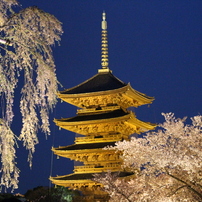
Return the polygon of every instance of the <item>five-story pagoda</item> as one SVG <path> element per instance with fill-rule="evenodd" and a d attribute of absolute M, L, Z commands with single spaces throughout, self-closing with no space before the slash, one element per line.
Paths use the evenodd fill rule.
<path fill-rule="evenodd" d="M 82 136 L 75 138 L 75 144 L 68 146 L 63 146 L 56 148 L 52 148 L 53 152 L 57 155 L 76 161 L 82 162 L 83 165 L 74 167 L 74 173 L 69 175 L 53 177 L 49 178 L 54 184 L 80 190 L 86 195 L 91 195 L 88 201 L 97 201 L 93 199 L 90 200 L 93 196 L 105 194 L 100 192 L 99 188 L 101 185 L 92 180 L 93 174 L 110 171 L 113 172 L 120 172 L 120 176 L 124 176 L 131 175 L 122 169 L 122 161 L 119 157 L 120 154 L 112 150 L 103 150 L 104 146 L 114 146 L 116 141 L 129 140 L 130 135 L 134 134 L 138 134 L 155 128 L 156 125 L 138 120 L 133 112 L 128 110 L 129 107 L 137 107 L 146 104 L 150 104 L 155 99 L 133 89 L 130 84 L 126 84 L 114 76 L 108 66 L 108 50 L 107 29 L 106 14 L 103 13 L 102 27 L 101 52 L 101 64 L 102 68 L 98 70 L 98 73 L 89 79 L 78 85 L 72 88 L 59 92 L 58 97 L 64 101 L 73 105 L 79 108 L 75 117 L 69 118 L 55 119 L 55 123 L 60 127 L 73 132 Z"/>

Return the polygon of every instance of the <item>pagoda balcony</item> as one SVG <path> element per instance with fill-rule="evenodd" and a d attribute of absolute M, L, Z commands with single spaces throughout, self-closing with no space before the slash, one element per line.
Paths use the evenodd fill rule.
<path fill-rule="evenodd" d="M 111 106 L 101 106 L 103 105 L 99 106 L 99 109 L 96 109 L 97 106 L 93 106 L 90 108 L 77 109 L 77 114 L 88 113 L 94 113 L 98 112 L 97 113 L 109 111 L 117 110 L 121 108 L 121 107 L 116 105 L 114 106 L 115 105 Z"/>
<path fill-rule="evenodd" d="M 97 142 L 95 143 L 102 142 L 110 142 L 119 141 L 123 139 L 123 135 L 121 134 L 116 134 L 114 135 L 109 135 L 105 137 L 102 136 L 98 137 L 100 136 L 95 137 L 97 136 L 93 137 L 92 136 L 90 137 L 76 137 L 75 139 L 75 143 L 77 144 L 81 144 L 85 142 L 86 143 L 92 143 Z"/>
<path fill-rule="evenodd" d="M 74 166 L 74 173 L 97 173 L 111 171 L 109 172 L 114 172 L 124 170 L 121 168 L 121 164 L 112 164 L 110 165 L 98 166 L 92 165 L 78 166 Z"/>

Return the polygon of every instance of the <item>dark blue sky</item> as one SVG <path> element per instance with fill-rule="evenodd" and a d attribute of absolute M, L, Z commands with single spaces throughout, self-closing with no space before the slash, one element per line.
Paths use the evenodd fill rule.
<path fill-rule="evenodd" d="M 59 90 L 72 87 L 95 75 L 100 67 L 100 60 L 101 16 L 104 9 L 107 14 L 109 49 L 109 66 L 115 76 L 127 83 L 130 82 L 133 88 L 150 96 L 155 96 L 155 101 L 150 107 L 146 106 L 142 106 L 135 110 L 138 118 L 144 121 L 149 121 L 155 123 L 160 123 L 164 120 L 160 112 L 174 112 L 176 116 L 181 118 L 185 116 L 191 117 L 202 113 L 202 108 L 201 104 L 202 98 L 202 26 L 202 0 L 197 0 L 193 1 L 187 0 L 155 0 L 151 1 L 141 0 L 98 0 L 94 1 L 90 0 L 53 0 L 49 1 L 45 0 L 19 0 L 23 8 L 34 5 L 56 16 L 63 24 L 64 33 L 62 37 L 61 46 L 53 47 L 58 79 L 64 87 Z M 34 156 L 32 169 L 30 171 L 27 161 L 27 152 L 24 148 L 18 149 L 18 166 L 21 171 L 19 187 L 15 192 L 25 193 L 27 190 L 39 186 L 49 186 L 49 176 L 63 175 L 71 173 L 73 168 L 73 163 L 67 159 L 61 157 L 58 161 L 54 155 L 53 160 L 51 164 L 51 146 L 57 147 L 72 144 L 74 137 L 73 133 L 64 130 L 60 130 L 52 123 L 53 118 L 69 117 L 74 116 L 76 112 L 76 108 L 66 103 L 58 104 L 50 118 L 52 125 L 51 124 L 52 135 L 46 140 L 45 135 L 39 133 L 40 144 L 36 146 L 36 151 Z"/>

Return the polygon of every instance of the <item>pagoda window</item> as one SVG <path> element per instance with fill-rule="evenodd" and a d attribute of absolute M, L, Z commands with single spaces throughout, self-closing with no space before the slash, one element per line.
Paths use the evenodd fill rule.
<path fill-rule="evenodd" d="M 95 136 L 95 138 L 103 138 L 103 136 Z"/>
<path fill-rule="evenodd" d="M 96 165 L 95 168 L 103 168 L 105 166 L 100 165 Z"/>

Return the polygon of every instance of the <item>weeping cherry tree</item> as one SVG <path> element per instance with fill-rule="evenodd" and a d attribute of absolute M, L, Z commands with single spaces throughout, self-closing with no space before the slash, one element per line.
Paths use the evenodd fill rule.
<path fill-rule="evenodd" d="M 38 143 L 37 132 L 40 128 L 46 135 L 50 135 L 49 122 L 49 111 L 56 105 L 57 80 L 55 70 L 55 66 L 51 46 L 60 41 L 60 37 L 62 33 L 61 23 L 52 15 L 45 12 L 36 7 L 29 7 L 25 9 L 21 9 L 18 2 L 15 0 L 0 0 L 0 87 L 1 106 L 0 127 L 0 142 L 1 168 L 2 177 L 1 178 L 1 184 L 7 188 L 11 187 L 15 190 L 18 186 L 19 170 L 16 165 L 16 153 L 15 148 L 17 141 L 22 141 L 24 146 L 29 150 L 28 160 L 31 167 L 32 161 L 32 155 L 35 150 L 35 145 Z M 19 135 L 12 133 L 12 124 L 14 117 L 13 107 L 14 103 L 14 96 L 18 83 L 20 77 L 24 77 L 24 83 L 21 90 L 21 97 L 19 105 L 22 118 L 22 125 L 21 132 Z"/>

